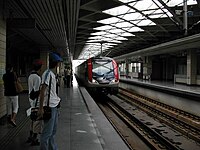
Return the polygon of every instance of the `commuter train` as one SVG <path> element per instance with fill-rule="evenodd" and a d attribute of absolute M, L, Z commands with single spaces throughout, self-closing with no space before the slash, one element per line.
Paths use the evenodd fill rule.
<path fill-rule="evenodd" d="M 116 94 L 118 93 L 119 75 L 118 67 L 116 62 L 114 59 L 107 57 L 92 57 L 94 58 L 90 58 L 75 68 L 75 75 L 78 81 L 79 81 L 91 90 L 97 92 L 102 92 L 106 94 Z"/>

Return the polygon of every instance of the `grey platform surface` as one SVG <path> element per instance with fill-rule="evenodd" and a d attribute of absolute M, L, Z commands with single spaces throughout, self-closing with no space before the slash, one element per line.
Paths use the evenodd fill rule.
<path fill-rule="evenodd" d="M 123 80 L 131 82 L 135 82 L 143 84 L 155 86 L 163 88 L 175 90 L 179 91 L 186 92 L 194 94 L 196 94 L 200 95 L 200 86 L 187 85 L 185 84 L 175 83 L 171 81 L 159 81 L 143 80 L 134 78 L 130 79 L 131 78 L 120 77 L 121 80 L 123 81 Z"/>
<path fill-rule="evenodd" d="M 70 88 L 65 88 L 61 86 L 59 94 L 62 100 L 61 105 L 59 116 L 59 121 L 57 130 L 56 139 L 58 146 L 59 150 L 127 150 L 129 149 L 124 142 L 117 133 L 92 99 L 85 89 L 81 87 L 79 91 L 78 84 L 74 80 L 74 86 Z M 17 116 L 17 127 L 15 128 L 6 122 L 6 120 L 1 121 L 0 130 L 0 149 L 11 150 L 38 150 L 40 146 L 31 146 L 26 142 L 29 132 L 29 128 L 30 120 L 25 114 L 26 109 L 30 106 L 27 98 L 27 94 L 23 94 L 19 96 L 20 102 L 20 107 L 19 112 Z M 84 97 L 83 99 L 82 94 Z"/>
<path fill-rule="evenodd" d="M 134 89 L 132 90 L 136 91 L 142 95 L 150 97 L 164 103 L 180 109 L 193 114 L 200 116 L 200 86 L 192 86 L 181 84 L 171 82 L 163 81 L 149 81 L 137 79 L 132 79 L 120 78 L 120 82 L 121 81 L 119 86 L 123 88 Z M 175 93 L 180 93 L 176 95 L 174 95 L 170 93 L 164 93 L 165 90 L 174 92 Z M 146 88 L 149 87 L 155 87 L 158 89 L 163 89 L 159 91 L 154 90 L 154 88 Z M 132 84 L 127 84 L 122 81 L 125 81 Z M 195 100 L 191 98 L 194 96 L 196 98 Z M 137 85 L 144 85 L 143 87 L 139 86 Z M 186 95 L 187 97 L 184 96 Z"/>

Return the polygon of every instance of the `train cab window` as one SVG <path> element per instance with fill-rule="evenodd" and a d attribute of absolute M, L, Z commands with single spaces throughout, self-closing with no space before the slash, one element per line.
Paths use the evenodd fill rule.
<path fill-rule="evenodd" d="M 110 60 L 94 60 L 92 63 L 93 68 L 92 69 L 93 78 L 97 78 L 102 77 L 107 79 L 112 78 L 114 77 L 114 73 L 112 61 Z"/>

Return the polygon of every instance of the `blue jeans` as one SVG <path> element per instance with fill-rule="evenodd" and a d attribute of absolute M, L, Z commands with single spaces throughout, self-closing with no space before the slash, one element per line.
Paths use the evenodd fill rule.
<path fill-rule="evenodd" d="M 51 119 L 46 121 L 44 121 L 44 124 L 43 129 L 41 134 L 40 143 L 40 150 L 57 150 L 58 148 L 57 149 L 57 144 L 55 142 L 55 135 L 57 130 L 58 116 L 58 109 L 56 106 L 55 108 L 51 108 L 52 114 Z"/>

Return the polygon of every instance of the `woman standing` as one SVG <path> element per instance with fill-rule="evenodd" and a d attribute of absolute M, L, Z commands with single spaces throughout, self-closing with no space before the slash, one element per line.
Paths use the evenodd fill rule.
<path fill-rule="evenodd" d="M 4 89 L 4 94 L 6 97 L 7 114 L 8 115 L 9 123 L 11 123 L 15 128 L 16 126 L 16 117 L 18 110 L 19 106 L 18 101 L 18 93 L 16 92 L 15 83 L 17 79 L 17 77 L 15 73 L 13 71 L 13 66 L 11 65 L 7 65 L 6 69 L 6 73 L 3 75 L 4 87 L 5 91 Z"/>

